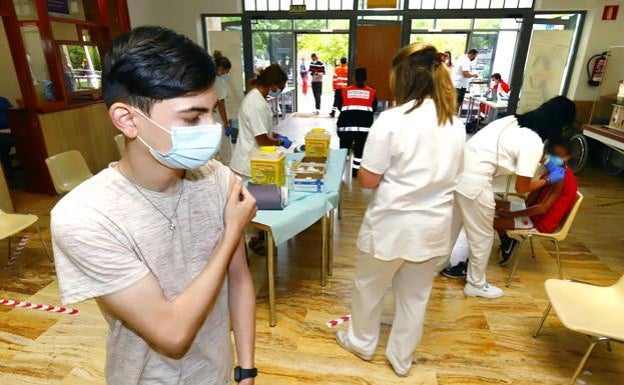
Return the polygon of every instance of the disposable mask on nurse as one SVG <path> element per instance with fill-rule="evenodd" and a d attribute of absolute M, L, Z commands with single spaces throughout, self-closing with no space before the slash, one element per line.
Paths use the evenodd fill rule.
<path fill-rule="evenodd" d="M 169 130 L 163 127 L 145 115 L 137 109 L 134 109 L 137 113 L 156 126 L 171 135 L 171 149 L 167 152 L 158 151 L 154 149 L 149 145 L 139 136 L 136 137 L 147 147 L 154 158 L 167 167 L 178 169 L 195 169 L 201 166 L 214 157 L 220 148 L 221 138 L 221 124 L 207 124 L 192 126 L 174 126 Z"/>

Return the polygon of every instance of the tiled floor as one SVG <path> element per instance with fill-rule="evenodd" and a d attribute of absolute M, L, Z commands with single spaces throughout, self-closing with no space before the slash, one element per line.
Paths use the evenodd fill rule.
<path fill-rule="evenodd" d="M 257 290 L 258 309 L 257 364 L 261 373 L 256 385 L 307 384 L 463 384 L 567 384 L 587 345 L 585 337 L 565 329 L 554 314 L 549 316 L 540 339 L 531 339 L 531 333 L 546 305 L 543 283 L 545 279 L 556 276 L 555 261 L 550 251 L 538 243 L 535 262 L 525 254 L 516 278 L 504 297 L 497 300 L 466 299 L 462 293 L 462 282 L 440 277 L 436 279 L 427 317 L 424 338 L 415 355 L 416 364 L 410 377 L 402 379 L 395 376 L 383 357 L 385 341 L 392 318 L 392 297 L 388 296 L 383 318 L 381 345 L 372 363 L 364 362 L 338 348 L 333 339 L 334 331 L 324 326 L 328 320 L 348 313 L 353 271 L 354 245 L 360 222 L 370 195 L 355 186 L 346 185 L 342 217 L 335 225 L 335 269 L 325 288 L 318 285 L 319 266 L 318 247 L 320 241 L 319 226 L 314 227 L 279 247 L 276 278 L 278 325 L 273 328 L 268 327 L 267 291 L 264 258 L 252 255 L 252 269 Z M 103 384 L 106 326 L 93 300 L 76 305 L 82 312 L 74 317 L 0 307 L 0 385 L 42 384 Z M 589 169 L 579 176 L 579 185 L 586 198 L 568 240 L 562 244 L 564 273 L 568 276 L 605 285 L 615 281 L 624 271 L 624 239 L 621 229 L 624 224 L 624 179 L 609 177 L 594 169 Z M 0 297 L 58 305 L 59 299 L 52 265 L 46 259 L 34 236 L 12 269 L 7 269 L 5 252 L 0 259 Z M 624 345 L 615 344 L 612 354 L 600 347 L 594 351 L 581 379 L 583 384 L 602 385 L 624 384 Z M 57 198 L 18 194 L 15 200 L 18 209 L 39 215 L 45 237 L 49 242 L 48 213 Z M 300 141 L 308 128 L 318 126 L 331 128 L 333 121 L 324 117 L 282 121 L 281 130 Z M 494 251 L 487 278 L 494 284 L 502 286 L 509 269 L 498 267 Z"/>

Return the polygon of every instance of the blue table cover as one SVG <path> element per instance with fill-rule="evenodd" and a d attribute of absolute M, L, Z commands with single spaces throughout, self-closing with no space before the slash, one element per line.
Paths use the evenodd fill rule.
<path fill-rule="evenodd" d="M 276 244 L 280 244 L 296 235 L 314 224 L 331 210 L 338 207 L 340 199 L 340 192 L 342 176 L 344 169 L 347 153 L 347 149 L 331 149 L 325 179 L 324 191 L 320 193 L 313 193 L 290 191 L 289 204 L 282 210 L 259 210 L 252 222 L 270 227 Z M 305 154 L 302 153 L 287 154 L 287 159 L 300 160 Z"/>

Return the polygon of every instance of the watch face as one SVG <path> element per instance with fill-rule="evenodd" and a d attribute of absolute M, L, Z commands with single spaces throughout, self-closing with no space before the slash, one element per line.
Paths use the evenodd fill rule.
<path fill-rule="evenodd" d="M 240 367 L 236 367 L 234 373 L 234 379 L 236 382 L 240 382 L 242 380 L 241 375 L 241 369 Z"/>

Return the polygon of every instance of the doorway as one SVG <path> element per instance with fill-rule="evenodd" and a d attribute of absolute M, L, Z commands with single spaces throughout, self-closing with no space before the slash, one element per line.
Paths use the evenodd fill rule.
<path fill-rule="evenodd" d="M 310 75 L 307 80 L 302 78 L 300 68 L 303 62 L 303 67 L 309 66 L 311 54 L 316 53 L 318 57 L 325 65 L 326 74 L 323 78 L 320 110 L 323 115 L 331 113 L 334 98 L 334 94 L 332 81 L 335 68 L 340 65 L 340 61 L 342 57 L 348 58 L 349 38 L 348 34 L 340 33 L 295 33 L 297 66 L 297 111 L 304 113 L 312 113 L 315 108 L 314 98 L 311 87 L 304 82 L 311 82 Z"/>
<path fill-rule="evenodd" d="M 288 75 L 288 80 L 283 98 L 285 110 L 280 112 L 287 113 L 299 112 L 306 113 L 312 113 L 315 108 L 313 95 L 308 76 L 308 86 L 305 94 L 300 71 L 301 59 L 305 57 L 305 67 L 309 68 L 311 54 L 315 52 L 326 67 L 326 73 L 323 79 L 323 83 L 320 109 L 322 116 L 330 113 L 333 102 L 333 94 L 332 79 L 334 69 L 342 57 L 349 57 L 349 20 L 339 19 L 298 19 L 294 20 L 286 19 L 270 20 L 252 19 L 251 25 L 252 31 L 253 71 L 257 72 L 271 64 L 279 64 Z"/>

